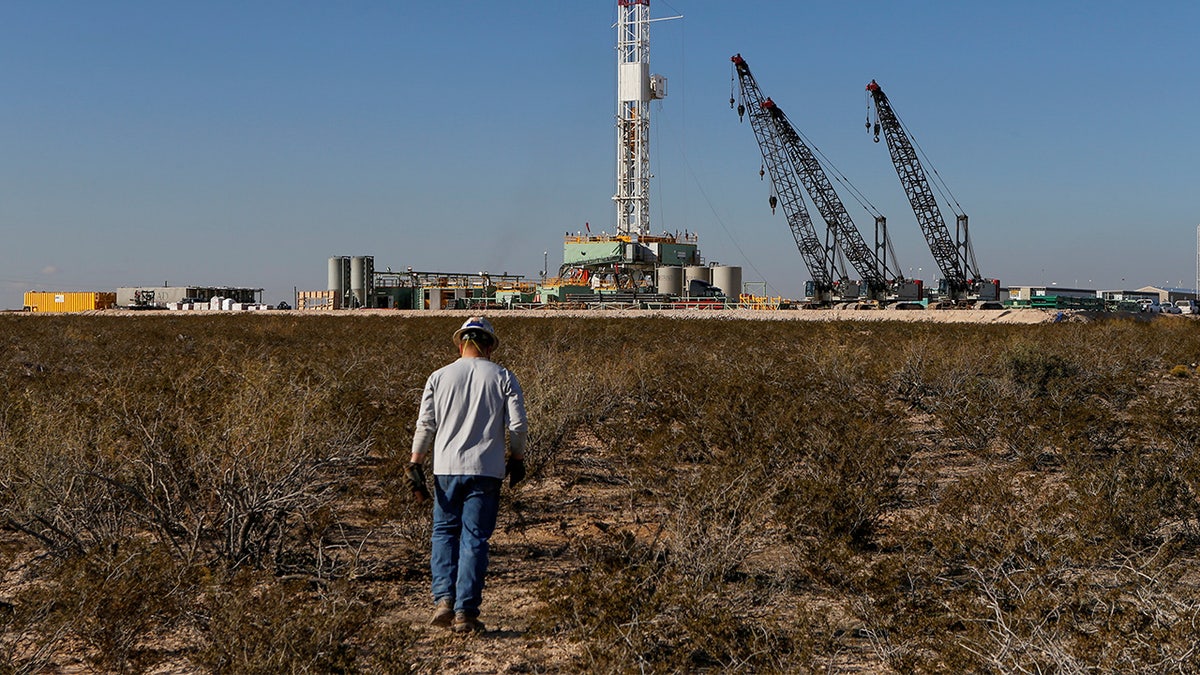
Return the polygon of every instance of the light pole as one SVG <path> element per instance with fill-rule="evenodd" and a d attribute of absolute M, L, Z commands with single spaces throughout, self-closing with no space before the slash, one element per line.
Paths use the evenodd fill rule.
<path fill-rule="evenodd" d="M 545 281 L 548 271 L 548 251 L 544 251 L 543 255 L 544 259 L 543 266 L 541 274 L 543 283 Z"/>

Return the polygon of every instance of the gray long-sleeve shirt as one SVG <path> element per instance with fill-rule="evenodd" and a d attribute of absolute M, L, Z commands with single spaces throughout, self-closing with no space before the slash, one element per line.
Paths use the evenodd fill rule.
<path fill-rule="evenodd" d="M 505 471 L 505 433 L 507 429 L 514 454 L 523 454 L 527 435 L 527 424 L 523 393 L 515 376 L 505 368 L 485 358 L 463 357 L 432 373 L 426 381 L 413 439 L 413 453 L 423 455 L 433 448 L 433 474 L 438 475 L 477 475 L 503 478 Z"/>

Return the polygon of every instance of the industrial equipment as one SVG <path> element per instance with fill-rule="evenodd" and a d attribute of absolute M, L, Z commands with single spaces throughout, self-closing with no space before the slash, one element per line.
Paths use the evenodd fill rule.
<path fill-rule="evenodd" d="M 616 158 L 616 188 L 613 200 L 616 207 L 616 232 L 594 232 L 587 222 L 583 230 L 565 234 L 563 263 L 557 275 L 543 280 L 539 287 L 538 297 L 560 302 L 570 295 L 598 294 L 654 294 L 658 269 L 702 263 L 694 233 L 652 232 L 650 221 L 650 103 L 667 97 L 667 79 L 649 72 L 650 23 L 679 17 L 650 19 L 650 0 L 617 0 L 616 43 L 617 65 Z"/>
<path fill-rule="evenodd" d="M 784 207 L 802 253 L 813 242 L 804 221 L 810 221 L 798 194 L 793 194 L 795 181 L 789 179 L 791 175 L 798 177 L 827 226 L 827 241 L 831 233 L 838 251 L 847 259 L 863 281 L 866 298 L 882 302 L 899 290 L 916 290 L 911 284 L 906 284 L 888 240 L 885 218 L 876 212 L 875 250 L 867 245 L 817 158 L 795 129 L 779 106 L 770 97 L 764 98 L 744 58 L 737 53 L 731 59 L 735 68 L 740 94 L 739 117 L 749 108 L 751 122 L 766 162 L 771 169 L 772 181 L 781 197 L 786 195 Z M 852 299 L 858 296 L 857 288 L 843 280 L 834 283 L 843 298 Z M 820 257 L 814 256 L 814 262 L 820 262 Z M 786 156 L 789 162 L 783 161 L 781 155 Z M 892 269 L 887 265 L 891 257 Z"/>
<path fill-rule="evenodd" d="M 945 298 L 956 304 L 964 304 L 974 301 L 993 301 L 999 298 L 999 280 L 982 278 L 970 240 L 967 216 L 952 198 L 948 198 L 956 216 L 956 230 L 953 239 L 946 225 L 924 168 L 906 130 L 895 113 L 885 93 L 876 81 L 872 80 L 866 88 L 874 105 L 876 116 L 874 124 L 869 117 L 866 124 L 868 131 L 874 131 L 874 141 L 878 142 L 881 129 L 885 137 L 892 161 L 943 279 L 944 288 L 939 289 Z"/>
<path fill-rule="evenodd" d="M 42 313 L 59 312 L 63 313 L 110 309 L 116 307 L 116 294 L 108 292 L 82 292 L 30 291 L 24 293 L 23 304 L 25 311 Z"/>
<path fill-rule="evenodd" d="M 164 286 L 138 287 L 117 287 L 116 302 L 117 307 L 142 310 L 165 309 L 178 304 L 208 304 L 214 298 L 230 299 L 234 303 L 249 305 L 262 304 L 263 288 L 216 286 L 167 286 L 164 282 Z"/>
<path fill-rule="evenodd" d="M 770 112 L 765 106 L 768 99 L 763 98 L 739 54 L 732 59 L 738 72 L 743 102 L 739 108 L 739 114 L 749 113 L 752 128 L 758 141 L 767 171 L 770 175 L 773 188 L 769 203 L 773 212 L 780 201 L 800 254 L 812 278 L 806 293 L 814 303 L 830 303 L 835 293 L 835 287 L 849 281 L 844 270 L 839 268 L 832 228 L 827 229 L 824 243 L 816 231 L 804 202 L 797 173 L 791 163 L 791 159 Z M 745 104 L 748 99 L 750 106 L 748 111 Z"/>
<path fill-rule="evenodd" d="M 338 298 L 337 303 L 338 308 L 354 308 L 370 306 L 370 299 L 374 294 L 374 256 L 333 256 L 329 258 L 328 277 L 328 290 L 335 292 Z"/>
<path fill-rule="evenodd" d="M 617 43 L 617 178 L 615 195 L 617 236 L 649 235 L 650 206 L 649 202 L 650 164 L 649 132 L 650 128 L 650 101 L 666 97 L 666 79 L 649 73 L 650 0 L 618 0 Z"/>

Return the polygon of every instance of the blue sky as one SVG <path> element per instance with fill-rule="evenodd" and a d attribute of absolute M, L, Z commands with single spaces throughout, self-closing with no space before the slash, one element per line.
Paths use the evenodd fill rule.
<path fill-rule="evenodd" d="M 557 267 L 563 231 L 614 229 L 615 0 L 555 2 L 51 2 L 12 0 L 0 6 L 0 307 L 18 307 L 24 290 L 112 290 L 121 285 L 173 284 L 263 286 L 267 302 L 291 299 L 292 289 L 323 289 L 330 255 L 374 255 L 377 267 L 537 275 L 544 250 Z M 766 281 L 774 293 L 797 297 L 807 276 L 782 213 L 771 215 L 752 130 L 729 109 L 732 53 L 743 53 L 764 92 L 782 106 L 795 126 L 887 216 L 901 266 L 930 281 L 933 264 L 886 152 L 865 133 L 866 83 L 875 78 L 970 218 L 980 270 L 1004 283 L 1102 287 L 1195 284 L 1197 208 L 1195 41 L 1200 5 L 1189 2 L 1030 1 L 809 3 L 652 0 L 653 16 L 685 15 L 652 27 L 651 70 L 669 78 L 669 96 L 652 110 L 652 222 L 655 229 L 698 231 L 706 259 L 744 267 L 745 281 Z M 866 234 L 871 218 L 842 192 L 856 222 Z"/>

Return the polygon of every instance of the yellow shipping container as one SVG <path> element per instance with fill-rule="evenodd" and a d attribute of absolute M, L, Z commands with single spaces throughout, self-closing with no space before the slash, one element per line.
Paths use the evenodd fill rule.
<path fill-rule="evenodd" d="M 100 292 L 44 292 L 32 291 L 24 293 L 24 306 L 28 311 L 37 312 L 79 312 L 91 310 L 113 308 L 116 304 L 116 293 Z"/>

